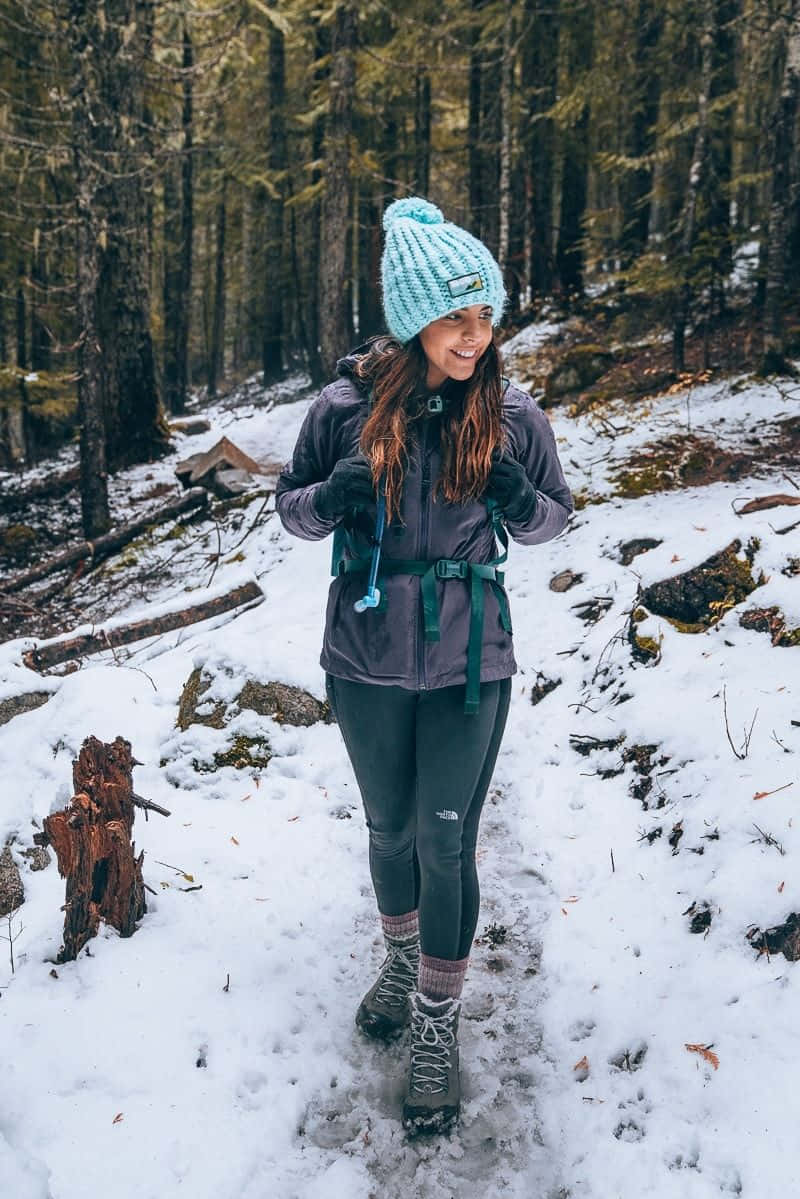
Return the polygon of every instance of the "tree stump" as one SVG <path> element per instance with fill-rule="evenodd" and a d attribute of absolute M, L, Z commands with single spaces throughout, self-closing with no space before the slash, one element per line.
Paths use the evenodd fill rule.
<path fill-rule="evenodd" d="M 111 745 L 89 736 L 83 744 L 73 767 L 74 795 L 68 808 L 47 817 L 43 822 L 47 837 L 56 852 L 59 872 L 66 880 L 64 943 L 58 957 L 59 962 L 74 960 L 85 943 L 95 935 L 101 918 L 115 927 L 123 937 L 131 936 L 146 908 L 141 866 L 145 852 L 135 856 L 135 845 L 131 840 L 135 811 L 132 777 L 133 760 L 130 743 L 119 736 Z"/>

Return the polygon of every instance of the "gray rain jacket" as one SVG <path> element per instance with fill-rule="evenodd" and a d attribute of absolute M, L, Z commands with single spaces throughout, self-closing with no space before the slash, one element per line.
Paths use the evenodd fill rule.
<path fill-rule="evenodd" d="M 321 665 L 327 673 L 350 681 L 399 686 L 417 691 L 465 683 L 470 620 L 470 580 L 457 578 L 436 581 L 440 618 L 440 641 L 425 641 L 419 577 L 403 574 L 379 576 L 379 584 L 387 605 L 357 614 L 353 605 L 366 591 L 366 574 L 350 573 L 334 578 L 329 591 Z M 490 564 L 499 554 L 486 502 L 451 503 L 431 493 L 440 470 L 440 417 L 427 416 L 410 425 L 409 460 L 403 488 L 400 519 L 396 515 L 383 536 L 382 559 L 433 560 L 443 558 Z M 291 461 L 284 466 L 276 488 L 276 507 L 286 531 L 307 540 L 323 539 L 334 531 L 337 523 L 320 519 L 312 503 L 318 486 L 329 476 L 337 460 L 358 453 L 360 434 L 368 414 L 368 388 L 353 376 L 354 354 L 336 364 L 340 377 L 325 387 L 312 405 L 301 428 Z M 529 395 L 511 383 L 505 392 L 502 418 L 505 448 L 523 465 L 539 496 L 532 518 L 524 524 L 507 523 L 508 532 L 518 542 L 529 545 L 545 542 L 562 531 L 573 508 L 548 420 Z M 516 672 L 511 634 L 503 629 L 498 600 L 491 585 L 483 582 L 485 607 L 480 667 L 481 682 L 506 678 Z M 370 552 L 369 530 L 354 531 L 346 556 L 367 557 Z"/>

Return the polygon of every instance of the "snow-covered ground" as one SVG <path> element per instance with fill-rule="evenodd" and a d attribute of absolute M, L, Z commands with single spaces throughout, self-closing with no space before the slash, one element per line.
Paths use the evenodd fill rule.
<path fill-rule="evenodd" d="M 799 966 L 780 956 L 757 956 L 744 935 L 800 911 L 797 864 L 800 853 L 800 653 L 738 626 L 743 608 L 778 604 L 792 627 L 800 626 L 800 584 L 782 571 L 800 552 L 800 535 L 778 533 L 797 513 L 789 507 L 737 517 L 730 501 L 793 489 L 779 471 L 750 480 L 625 500 L 611 496 L 610 467 L 636 446 L 691 425 L 729 443 L 780 418 L 798 415 L 799 399 L 786 387 L 715 384 L 632 410 L 605 414 L 621 432 L 552 415 L 570 485 L 608 501 L 583 507 L 560 538 L 544 547 L 513 547 L 508 576 L 519 666 L 510 721 L 482 827 L 480 854 L 483 906 L 464 1000 L 462 1123 L 449 1139 L 409 1142 L 398 1120 L 405 1070 L 404 1047 L 377 1047 L 357 1035 L 352 1016 L 382 957 L 356 786 L 336 726 L 282 727 L 243 711 L 223 730 L 174 726 L 181 688 L 195 665 L 213 675 L 213 697 L 230 700 L 246 677 L 292 683 L 324 696 L 318 663 L 330 545 L 293 541 L 272 516 L 237 547 L 261 501 L 222 534 L 214 590 L 257 577 L 267 602 L 234 620 L 222 618 L 91 660 L 61 680 L 48 704 L 0 727 L 0 847 L 12 832 L 26 890 L 26 904 L 0 932 L 15 935 L 16 974 L 0 939 L 0 1025 L 5 1066 L 0 1111 L 0 1192 L 19 1199 L 171 1199 L 400 1199 L 637 1199 L 786 1198 L 800 1185 L 796 1148 Z M 136 821 L 136 849 L 143 849 L 148 912 L 130 940 L 105 928 L 73 964 L 57 965 L 65 887 L 54 864 L 34 874 L 19 853 L 45 815 L 70 800 L 72 759 L 87 735 L 133 742 L 136 790 L 173 812 Z M 709 632 L 690 635 L 651 615 L 637 631 L 662 643 L 658 664 L 636 664 L 624 634 L 638 587 L 694 566 L 735 539 L 759 538 L 752 571 L 767 581 Z M 212 433 L 186 442 L 185 453 L 206 449 L 223 431 L 255 458 L 287 458 L 309 401 L 272 409 L 218 410 Z M 218 543 L 212 526 L 195 537 L 196 568 L 190 580 L 166 565 L 174 543 L 159 542 L 165 579 L 150 586 L 149 605 L 200 599 Z M 264 771 L 195 771 L 238 732 L 267 736 L 274 756 Z M 0 646 L 0 697 L 42 686 L 20 662 L 25 640 Z M 639 800 L 630 791 L 641 778 L 621 754 L 632 746 L 656 746 L 652 791 Z M 622 566 L 619 544 L 643 536 L 662 543 Z M 731 752 L 723 715 L 724 687 L 732 742 L 739 748 L 758 709 L 746 758 Z M 565 593 L 550 591 L 549 579 L 568 569 L 584 578 Z M 574 736 L 620 743 L 583 756 L 570 743 Z M 607 610 L 595 624 L 584 624 L 574 607 L 593 600 Z M 561 683 L 534 706 L 530 699 L 539 673 Z M 691 905 L 711 914 L 706 933 L 690 933 Z"/>

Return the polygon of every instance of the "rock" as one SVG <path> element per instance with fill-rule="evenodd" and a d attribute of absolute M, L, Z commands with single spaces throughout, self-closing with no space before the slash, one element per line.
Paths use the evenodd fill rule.
<path fill-rule="evenodd" d="M 262 683 L 256 680 L 247 680 L 233 703 L 240 709 L 253 711 L 262 716 L 274 719 L 280 724 L 307 727 L 319 722 L 332 723 L 333 719 L 328 701 L 320 701 L 302 689 L 278 682 Z M 195 668 L 184 686 L 179 705 L 177 725 L 183 731 L 195 723 L 222 730 L 227 722 L 227 705 L 220 701 L 202 701 L 211 684 L 211 678 L 199 668 Z"/>
<path fill-rule="evenodd" d="M 742 601 L 761 583 L 753 579 L 750 563 L 737 557 L 741 543 L 738 539 L 691 570 L 646 587 L 640 594 L 640 601 L 648 611 L 666 618 L 682 632 L 691 633 L 701 632 L 718 622 L 727 611 Z"/>
<path fill-rule="evenodd" d="M 224 728 L 226 705 L 221 702 L 214 703 L 210 711 L 202 713 L 198 710 L 203 706 L 202 697 L 211 685 L 211 679 L 198 667 L 193 670 L 182 691 L 176 723 L 183 732 L 192 724 L 200 724 L 217 729 Z"/>
<path fill-rule="evenodd" d="M 10 846 L 8 843 L 0 854 L 0 917 L 7 915 L 24 902 L 24 889 L 20 874 L 19 869 L 12 855 Z"/>
<path fill-rule="evenodd" d="M 28 868 L 33 872 L 44 870 L 48 867 L 51 861 L 51 854 L 45 846 L 36 845 L 26 848 L 21 851 L 22 856 L 28 860 Z"/>
<path fill-rule="evenodd" d="M 189 417 L 187 418 L 181 418 L 170 421 L 169 426 L 171 432 L 181 433 L 187 436 L 192 436 L 208 432 L 212 429 L 210 423 L 207 419 L 198 417 Z"/>
<path fill-rule="evenodd" d="M 547 379 L 545 386 L 545 402 L 553 403 L 563 396 L 579 391 L 593 383 L 607 372 L 614 360 L 614 355 L 608 350 L 601 346 L 593 344 L 584 344 L 571 347 L 562 355 Z"/>
<path fill-rule="evenodd" d="M 581 573 L 576 573 L 568 569 L 555 575 L 550 581 L 549 586 L 550 590 L 559 593 L 565 592 L 572 587 L 582 582 L 585 576 Z"/>
<path fill-rule="evenodd" d="M 640 554 L 658 546 L 662 543 L 661 539 L 648 538 L 646 537 L 633 539 L 623 543 L 619 547 L 619 559 L 620 563 L 627 566 L 632 562 L 634 558 Z"/>
<path fill-rule="evenodd" d="M 278 723 L 306 727 L 322 721 L 332 723 L 331 709 L 327 702 L 320 701 L 302 689 L 278 682 L 264 684 L 248 679 L 236 701 L 240 708 L 251 710 L 261 715 L 275 719 Z"/>
<path fill-rule="evenodd" d="M 7 698 L 0 701 L 0 726 L 7 723 L 17 715 L 34 710 L 47 702 L 53 693 L 37 691 Z"/>

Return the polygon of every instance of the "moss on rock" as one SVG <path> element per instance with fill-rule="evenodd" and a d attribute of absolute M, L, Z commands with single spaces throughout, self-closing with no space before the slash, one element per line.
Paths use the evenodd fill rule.
<path fill-rule="evenodd" d="M 229 747 L 215 753 L 211 762 L 193 760 L 192 767 L 199 773 L 211 773 L 223 767 L 232 767 L 239 770 L 261 770 L 266 768 L 273 755 L 268 740 L 262 737 L 256 737 L 238 734 L 233 739 Z"/>
<path fill-rule="evenodd" d="M 641 604 L 650 612 L 668 619 L 680 632 L 693 633 L 700 632 L 717 623 L 726 612 L 741 602 L 764 581 L 762 575 L 757 582 L 752 575 L 750 562 L 737 556 L 742 547 L 738 539 L 694 568 L 643 589 L 640 596 Z"/>

